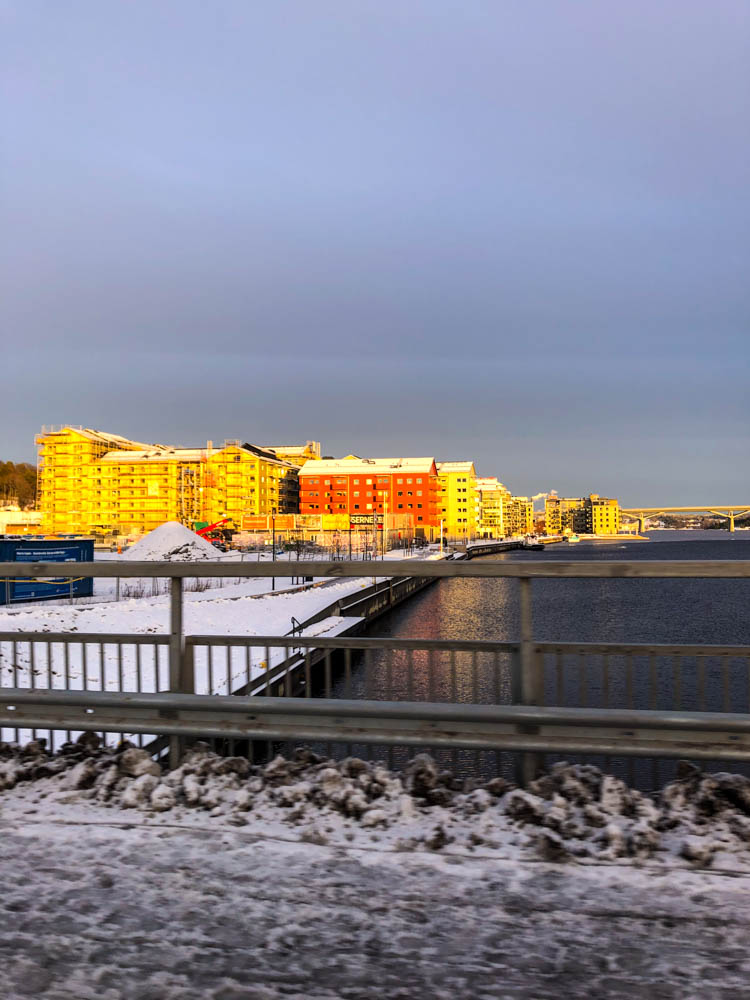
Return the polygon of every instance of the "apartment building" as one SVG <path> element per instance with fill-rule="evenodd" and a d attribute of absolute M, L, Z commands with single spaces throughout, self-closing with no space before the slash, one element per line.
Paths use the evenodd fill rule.
<path fill-rule="evenodd" d="M 298 512 L 298 467 L 254 445 L 233 441 L 215 449 L 209 441 L 205 448 L 180 448 L 145 444 L 87 428 L 65 427 L 38 435 L 38 491 L 43 530 L 48 533 L 144 533 L 172 519 L 191 527 L 197 521 L 211 522 L 230 517 L 239 528 L 244 515 Z"/>
<path fill-rule="evenodd" d="M 591 493 L 584 501 L 585 519 L 585 529 L 587 533 L 597 535 L 619 534 L 621 520 L 620 509 L 618 500 L 614 498 L 607 498 Z"/>
<path fill-rule="evenodd" d="M 320 442 L 308 441 L 304 445 L 298 446 L 291 445 L 285 446 L 262 446 L 262 450 L 268 452 L 275 454 L 277 458 L 290 463 L 299 467 L 303 466 L 307 461 L 313 460 L 317 460 L 321 458 L 321 446 Z"/>
<path fill-rule="evenodd" d="M 547 497 L 545 504 L 546 533 L 550 535 L 561 534 L 591 534 L 598 535 L 617 534 L 620 529 L 620 511 L 618 499 L 601 497 L 593 493 L 586 497 L 576 498 L 563 498 L 553 494 Z"/>
<path fill-rule="evenodd" d="M 511 492 L 495 477 L 478 477 L 475 482 L 476 496 L 476 513 L 477 533 L 480 538 L 505 538 L 505 509 L 511 498 Z"/>
<path fill-rule="evenodd" d="M 377 519 L 385 514 L 411 515 L 416 535 L 432 541 L 439 532 L 440 516 L 438 499 L 440 490 L 435 460 L 431 457 L 405 458 L 366 458 L 350 455 L 340 459 L 325 459 L 307 462 L 300 470 L 300 514 L 346 514 L 350 516 L 350 523 L 364 523 L 373 518 Z"/>
<path fill-rule="evenodd" d="M 545 528 L 547 535 L 559 535 L 585 532 L 586 521 L 583 498 L 564 498 L 552 493 L 545 499 Z"/>
<path fill-rule="evenodd" d="M 444 536 L 468 540 L 477 534 L 477 500 L 476 485 L 477 479 L 474 464 L 470 461 L 438 462 L 436 466 L 440 488 L 439 507 Z"/>
<path fill-rule="evenodd" d="M 506 536 L 519 536 L 533 533 L 534 529 L 533 502 L 529 497 L 511 496 L 504 506 L 504 527 Z"/>

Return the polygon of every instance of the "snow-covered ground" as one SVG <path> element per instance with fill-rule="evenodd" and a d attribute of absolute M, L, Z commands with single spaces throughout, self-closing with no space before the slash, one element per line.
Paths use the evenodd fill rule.
<path fill-rule="evenodd" d="M 474 1000 L 646 997 L 673 1000 L 746 998 L 750 971 L 746 942 L 750 897 L 749 780 L 687 771 L 656 803 L 589 768 L 560 766 L 524 793 L 496 781 L 475 789 L 460 786 L 421 756 L 400 776 L 356 759 L 337 763 L 306 757 L 252 769 L 240 758 L 218 758 L 200 749 L 172 774 L 160 775 L 152 761 L 133 748 L 115 755 L 82 745 L 50 760 L 32 746 L 23 754 L 0 749 L 0 781 L 14 786 L 0 793 L 1 877 L 0 940 L 4 1000 L 38 995 L 49 1000 L 283 1000 L 462 998 Z"/>
<path fill-rule="evenodd" d="M 149 635 L 169 632 L 169 596 L 165 594 L 112 601 L 113 592 L 107 592 L 102 600 L 84 604 L 38 603 L 0 610 L 0 631 L 13 631 L 15 640 L 0 641 L 0 687 L 30 687 L 32 669 L 35 687 L 71 689 L 145 691 L 168 689 L 167 646 L 106 643 L 107 635 Z M 277 592 L 270 593 L 270 579 L 217 580 L 214 589 L 183 593 L 185 635 L 282 636 L 290 634 L 294 620 L 304 622 L 344 597 L 370 586 L 374 579 L 385 579 L 381 560 L 362 564 L 381 576 L 314 581 L 307 589 L 292 588 L 289 579 L 276 578 Z M 207 647 L 196 647 L 195 660 L 196 693 L 223 693 L 264 675 L 268 668 L 286 658 L 285 650 L 256 646 L 248 648 L 217 648 L 210 659 Z M 160 546 L 152 542 L 159 529 L 138 544 L 148 546 L 141 554 L 153 558 L 169 555 L 177 544 L 183 557 L 186 543 L 199 551 L 202 544 L 215 556 L 217 551 L 197 537 L 197 546 L 172 530 L 165 533 Z M 68 633 L 73 641 L 77 632 L 102 635 L 104 642 L 67 644 L 23 641 L 24 632 Z M 352 623 L 350 619 L 330 617 L 305 628 L 304 636 L 335 635 Z M 11 738 L 11 731 L 1 730 L 0 738 Z M 386 553 L 388 558 L 401 558 L 401 552 Z M 422 558 L 436 558 L 436 553 L 421 553 Z M 134 582 L 151 587 L 151 579 Z M 192 534 L 178 525 L 181 533 Z M 99 581 L 114 585 L 114 580 Z"/>

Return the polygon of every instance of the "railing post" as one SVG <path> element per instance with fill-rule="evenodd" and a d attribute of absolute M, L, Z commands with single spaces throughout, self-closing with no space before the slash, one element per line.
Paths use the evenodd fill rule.
<path fill-rule="evenodd" d="M 195 659 L 195 646 L 186 638 L 184 641 L 180 689 L 181 693 L 195 694 L 195 671 L 194 667 Z"/>
<path fill-rule="evenodd" d="M 543 701 L 543 680 L 541 666 L 534 647 L 533 631 L 531 577 L 519 577 L 520 637 L 520 677 L 516 677 L 515 694 L 520 696 L 521 704 L 539 706 Z M 537 752 L 525 752 L 520 755 L 517 777 L 521 785 L 525 786 L 537 776 L 543 766 L 543 755 Z"/>
<path fill-rule="evenodd" d="M 181 577 L 170 577 L 170 632 L 169 655 L 169 690 L 173 693 L 179 693 L 182 687 L 183 675 L 182 665 L 183 659 L 183 582 Z M 183 752 L 183 741 L 178 736 L 171 736 L 169 740 L 169 765 L 171 769 L 178 767 Z"/>

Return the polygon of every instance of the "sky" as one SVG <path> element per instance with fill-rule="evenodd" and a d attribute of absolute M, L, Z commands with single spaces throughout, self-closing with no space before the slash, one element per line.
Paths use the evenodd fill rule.
<path fill-rule="evenodd" d="M 517 0 L 274 0 L 131 0 L 0 0 L 0 373 L 0 459 L 35 460 L 34 436 L 44 424 L 83 424 L 142 440 L 191 446 L 237 438 L 265 445 L 321 440 L 325 455 L 433 455 L 442 460 L 473 460 L 480 475 L 496 475 L 517 494 L 599 492 L 633 505 L 750 501 L 750 6 L 743 0 Z"/>

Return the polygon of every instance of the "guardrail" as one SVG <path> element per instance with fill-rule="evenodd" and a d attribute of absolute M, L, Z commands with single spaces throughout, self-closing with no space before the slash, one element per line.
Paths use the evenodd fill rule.
<path fill-rule="evenodd" d="M 104 732 L 163 733 L 172 737 L 203 736 L 235 740 L 295 740 L 491 750 L 642 755 L 750 760 L 750 715 L 738 714 L 566 709 L 522 706 L 446 705 L 369 701 L 343 701 L 166 694 L 113 694 L 105 692 L 32 691 L 15 689 L 2 691 L 0 701 L 0 725 Z"/>
<path fill-rule="evenodd" d="M 69 733 L 84 728 L 135 735 L 157 751 L 169 741 L 171 763 L 176 762 L 184 735 L 216 735 L 207 710 L 230 713 L 233 723 L 220 730 L 227 739 L 312 739 L 308 713 L 322 713 L 329 722 L 314 729 L 315 739 L 394 746 L 427 745 L 410 741 L 430 737 L 430 747 L 521 750 L 525 781 L 540 767 L 542 753 L 599 752 L 619 755 L 708 756 L 747 760 L 744 730 L 730 728 L 750 707 L 750 646 L 554 643 L 534 641 L 532 622 L 532 580 L 550 578 L 651 578 L 750 579 L 750 561 L 610 562 L 466 562 L 395 560 L 373 563 L 371 570 L 391 580 L 338 601 L 338 613 L 355 613 L 358 602 L 377 599 L 388 589 L 436 578 L 517 578 L 520 626 L 516 643 L 300 636 L 272 636 L 183 635 L 183 582 L 185 578 L 292 577 L 363 578 L 362 562 L 192 563 L 0 563 L 0 576 L 160 578 L 170 580 L 170 632 L 161 634 L 37 633 L 0 632 L 0 691 L 4 704 L 0 727 Z M 237 722 L 238 715 L 258 715 L 260 700 L 266 705 L 283 700 L 287 720 L 282 728 Z M 396 703 L 404 725 L 378 727 L 377 718 L 390 718 Z M 206 709 L 190 706 L 169 701 L 176 697 L 205 698 Z M 65 694 L 65 715 L 52 713 L 48 699 Z M 103 698 L 123 697 L 111 715 L 102 714 Z M 144 716 L 134 697 L 160 698 Z M 24 690 L 39 712 L 18 711 Z M 584 729 L 597 726 L 596 739 Z M 454 725 L 463 719 L 469 729 Z"/>

